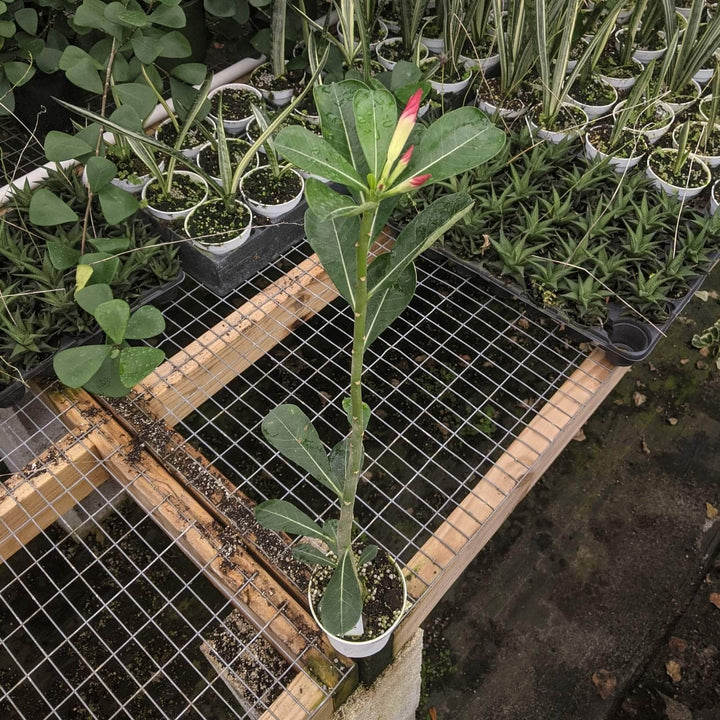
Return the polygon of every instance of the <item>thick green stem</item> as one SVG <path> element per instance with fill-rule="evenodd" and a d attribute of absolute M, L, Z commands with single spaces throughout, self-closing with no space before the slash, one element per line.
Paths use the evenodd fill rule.
<path fill-rule="evenodd" d="M 359 236 L 356 246 L 357 272 L 355 283 L 355 310 L 351 370 L 351 387 L 350 392 L 352 413 L 350 439 L 337 533 L 339 557 L 351 546 L 355 502 L 358 484 L 363 462 L 363 446 L 364 426 L 362 390 L 362 377 L 366 332 L 366 322 L 368 298 L 367 273 L 369 248 L 372 240 L 371 234 L 375 215 L 375 207 L 363 213 Z"/>

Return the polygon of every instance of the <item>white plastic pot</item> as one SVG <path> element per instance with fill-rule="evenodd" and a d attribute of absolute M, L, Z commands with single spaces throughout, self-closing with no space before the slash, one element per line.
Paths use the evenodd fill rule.
<path fill-rule="evenodd" d="M 699 186 L 678 186 L 668 182 L 663 179 L 656 174 L 652 167 L 652 160 L 653 154 L 661 151 L 655 150 L 649 155 L 646 171 L 647 177 L 652 180 L 654 185 L 668 195 L 676 197 L 681 200 L 693 198 L 698 195 L 710 184 L 712 176 L 708 167 L 705 163 L 696 156 L 690 154 L 689 157 L 703 169 L 707 179 L 703 185 Z M 677 151 L 667 148 L 662 150 L 663 153 L 672 153 Z"/>
<path fill-rule="evenodd" d="M 505 108 L 494 105 L 493 103 L 478 96 L 476 103 L 478 107 L 491 117 L 497 114 L 501 117 L 510 120 L 519 118 L 527 112 L 527 107 L 523 106 L 522 108 L 516 109 Z"/>
<path fill-rule="evenodd" d="M 391 626 L 381 635 L 370 640 L 360 641 L 353 641 L 345 637 L 338 637 L 328 632 L 324 629 L 320 620 L 317 616 L 310 595 L 310 589 L 308 589 L 308 600 L 312 617 L 326 635 L 331 645 L 341 654 L 351 658 L 364 658 L 375 654 L 384 648 L 404 616 L 404 612 L 399 615 Z M 401 579 L 403 590 L 403 608 L 407 607 L 407 589 L 405 577 L 395 563 L 398 575 Z M 362 618 L 353 631 L 362 634 Z"/>
<path fill-rule="evenodd" d="M 629 90 L 634 85 L 637 80 L 636 76 L 628 77 L 630 78 L 617 77 L 600 73 L 599 76 L 602 81 L 618 90 Z M 641 63 L 634 61 L 641 72 L 643 68 Z"/>
<path fill-rule="evenodd" d="M 643 134 L 650 144 L 654 144 L 669 131 L 674 121 L 674 113 L 671 107 L 666 103 L 662 101 L 658 101 L 656 105 L 664 114 L 668 119 L 666 123 L 662 126 L 657 128 L 647 129 L 628 127 L 631 132 L 637 132 Z M 617 120 L 626 101 L 618 102 L 613 110 L 613 118 Z"/>
<path fill-rule="evenodd" d="M 467 67 L 472 70 L 478 70 L 483 73 L 487 73 L 499 65 L 500 61 L 500 57 L 498 53 L 484 58 L 479 58 L 460 55 L 459 60 Z"/>
<path fill-rule="evenodd" d="M 575 126 L 571 128 L 558 130 L 549 130 L 541 127 L 528 117 L 527 121 L 533 134 L 540 138 L 555 144 L 559 143 L 563 140 L 577 137 L 583 133 L 588 121 L 587 116 L 585 116 L 585 119 Z M 580 107 L 579 109 L 584 113 Z"/>
<path fill-rule="evenodd" d="M 252 175 L 252 173 L 268 166 L 261 166 L 245 174 L 242 179 L 240 185 L 240 189 L 247 204 L 254 213 L 261 215 L 269 219 L 276 219 L 281 217 L 295 208 L 299 204 L 302 199 L 304 190 L 304 179 L 300 173 L 295 170 L 290 170 L 301 180 L 301 188 L 298 194 L 292 199 L 286 202 L 278 204 L 268 204 L 260 202 L 248 196 L 244 189 L 244 183 L 246 178 Z"/>
<path fill-rule="evenodd" d="M 673 102 L 667 99 L 664 101 L 672 109 L 675 114 L 678 114 L 690 108 L 699 98 L 702 92 L 702 89 L 698 83 L 693 80 L 692 83 L 696 94 L 694 98 L 688 101 L 680 102 Z"/>
<path fill-rule="evenodd" d="M 608 159 L 609 164 L 619 173 L 623 173 L 639 164 L 644 157 L 644 153 L 628 158 L 608 155 L 593 145 L 589 132 L 585 137 L 585 155 L 588 160 L 592 160 L 596 158 L 603 159 Z"/>
<path fill-rule="evenodd" d="M 252 229 L 252 210 L 245 204 L 237 200 L 237 204 L 242 205 L 247 209 L 250 215 L 250 220 L 247 226 L 237 235 L 223 242 L 204 242 L 201 238 L 192 237 L 189 226 L 194 212 L 205 203 L 201 203 L 193 208 L 189 214 L 185 217 L 184 226 L 185 233 L 188 237 L 191 244 L 203 253 L 208 253 L 214 255 L 224 255 L 236 249 L 246 242 L 250 236 Z M 224 202 L 221 198 L 209 202 Z"/>
<path fill-rule="evenodd" d="M 472 73 L 468 71 L 468 76 L 465 78 L 456 82 L 447 82 L 430 80 L 431 87 L 439 94 L 449 94 L 461 92 L 468 87 L 472 79 Z"/>
<path fill-rule="evenodd" d="M 396 66 L 396 61 L 395 61 L 383 56 L 383 50 L 388 46 L 395 43 L 402 43 L 402 39 L 398 37 L 388 37 L 384 41 L 378 42 L 375 49 L 378 61 L 385 69 L 390 71 Z M 427 58 L 429 51 L 426 45 L 422 42 L 420 42 L 420 60 Z"/>
<path fill-rule="evenodd" d="M 615 96 L 613 101 L 604 105 L 590 105 L 575 99 L 571 96 L 568 96 L 567 102 L 583 110 L 590 121 L 610 114 L 618 99 L 616 88 L 612 88 Z"/>
<path fill-rule="evenodd" d="M 204 179 L 199 175 L 190 171 L 176 170 L 173 175 L 188 176 L 203 186 L 204 190 L 203 198 L 196 204 L 183 210 L 168 212 L 155 208 L 148 204 L 147 209 L 152 215 L 160 219 L 168 221 L 172 221 L 185 218 L 196 206 L 207 199 L 208 195 L 208 186 Z M 148 188 L 153 184 L 152 180 L 144 186 L 142 190 L 141 196 L 144 201 L 147 201 L 146 195 Z"/>
<path fill-rule="evenodd" d="M 203 169 L 201 162 L 203 154 L 211 148 L 211 144 L 207 141 L 200 149 L 196 157 L 196 162 L 201 169 Z M 256 152 L 255 155 L 255 162 L 249 169 L 257 168 L 260 164 L 260 160 Z M 223 188 L 223 183 L 222 178 L 213 176 L 211 175 L 214 181 Z M 230 143 L 238 141 L 233 138 L 227 138 Z M 209 174 L 207 170 L 205 174 Z"/>
<path fill-rule="evenodd" d="M 701 159 L 704 163 L 710 167 L 715 167 L 720 166 L 720 156 L 711 156 L 705 155 L 696 151 L 695 156 Z M 672 132 L 672 140 L 673 148 L 678 148 L 678 133 L 682 127 L 676 126 Z M 698 125 L 707 126 L 707 122 L 698 122 L 697 122 Z M 716 131 L 720 131 L 720 125 L 715 124 Z"/>
<path fill-rule="evenodd" d="M 720 181 L 715 181 L 711 189 L 710 198 L 710 210 L 711 214 L 715 214 L 720 206 L 720 202 L 716 198 L 716 193 L 720 191 Z"/>
<path fill-rule="evenodd" d="M 205 143 L 204 139 L 201 143 L 193 147 L 185 148 L 181 148 L 180 151 L 184 156 L 190 159 L 195 159 L 200 150 Z M 155 138 L 159 140 L 160 129 L 165 126 L 171 123 L 171 119 L 167 119 L 158 126 L 155 132 Z M 214 132 L 214 122 L 212 126 Z M 211 120 L 207 123 L 210 124 Z"/>
<path fill-rule="evenodd" d="M 230 83 L 219 87 L 212 91 L 208 95 L 208 99 L 212 100 L 214 96 L 226 90 L 244 90 L 250 92 L 256 96 L 260 102 L 263 100 L 263 95 L 259 90 L 252 86 L 241 83 Z M 236 135 L 243 131 L 252 118 L 252 114 L 244 118 L 236 119 L 228 119 L 223 111 L 223 126 L 228 134 Z M 213 121 L 217 122 L 217 117 L 211 114 L 209 116 Z"/>

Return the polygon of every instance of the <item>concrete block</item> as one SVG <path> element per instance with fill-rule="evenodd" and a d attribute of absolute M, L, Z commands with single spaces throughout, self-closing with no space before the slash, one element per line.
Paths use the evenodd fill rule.
<path fill-rule="evenodd" d="M 355 690 L 346 702 L 332 715 L 332 720 L 414 720 L 420 698 L 422 653 L 423 645 L 423 632 L 420 628 L 401 650 L 393 661 L 370 687 L 360 687 Z"/>

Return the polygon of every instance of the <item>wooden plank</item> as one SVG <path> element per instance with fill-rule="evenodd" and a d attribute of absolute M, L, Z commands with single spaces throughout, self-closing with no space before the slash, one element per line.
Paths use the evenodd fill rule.
<path fill-rule="evenodd" d="M 318 312 L 337 297 L 337 292 L 314 254 L 243 305 L 184 349 L 165 362 L 140 387 L 149 393 L 149 403 L 154 413 L 172 425 L 192 412 L 222 387 L 253 364 L 305 320 Z"/>
<path fill-rule="evenodd" d="M 396 652 L 407 642 L 445 593 L 489 540 L 555 459 L 630 368 L 615 366 L 606 359 L 604 351 L 595 349 L 561 386 L 488 472 L 455 509 L 440 527 L 407 564 L 406 572 L 409 593 L 418 600 L 395 633 L 394 644 Z M 503 498 L 498 488 L 507 493 Z"/>
<path fill-rule="evenodd" d="M 5 561 L 22 546 L 26 544 L 92 492 L 98 486 L 108 479 L 108 474 L 91 450 L 84 438 L 79 438 L 79 432 L 65 437 L 22 471 L 14 474 L 0 489 L 0 562 Z"/>
<path fill-rule="evenodd" d="M 243 548 L 240 534 L 235 542 L 227 537 L 227 528 L 222 528 L 200 503 L 187 493 L 167 470 L 144 449 L 140 440 L 133 437 L 85 392 L 65 390 L 65 393 L 49 393 L 48 397 L 62 413 L 63 420 L 72 426 L 92 424 L 84 439 L 95 447 L 97 455 L 103 458 L 106 468 L 128 493 L 202 571 L 206 577 L 258 627 L 263 627 L 267 638 L 292 663 L 302 657 L 302 663 L 311 663 L 314 675 L 328 687 L 334 687 L 339 678 L 337 670 L 326 658 L 338 658 L 337 654 L 317 630 L 308 612 L 271 577 L 256 562 Z M 305 637 L 312 638 L 317 646 L 308 648 Z"/>
<path fill-rule="evenodd" d="M 311 712 L 314 711 L 313 720 L 330 720 L 334 711 L 333 702 L 329 701 L 322 705 L 325 695 L 304 673 L 298 673 L 288 685 L 286 689 L 261 716 L 259 720 L 306 720 Z"/>

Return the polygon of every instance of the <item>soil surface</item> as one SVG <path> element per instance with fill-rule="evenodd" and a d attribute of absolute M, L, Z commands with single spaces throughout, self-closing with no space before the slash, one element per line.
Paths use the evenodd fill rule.
<path fill-rule="evenodd" d="M 708 720 L 720 718 L 720 538 L 718 469 L 720 465 L 720 374 L 712 357 L 704 357 L 689 345 L 692 335 L 712 324 L 720 314 L 717 293 L 704 302 L 696 297 L 649 360 L 633 368 L 458 581 L 425 624 L 424 692 L 417 718 L 517 720 Z M 720 277 L 705 283 L 705 290 L 720 290 Z"/>

